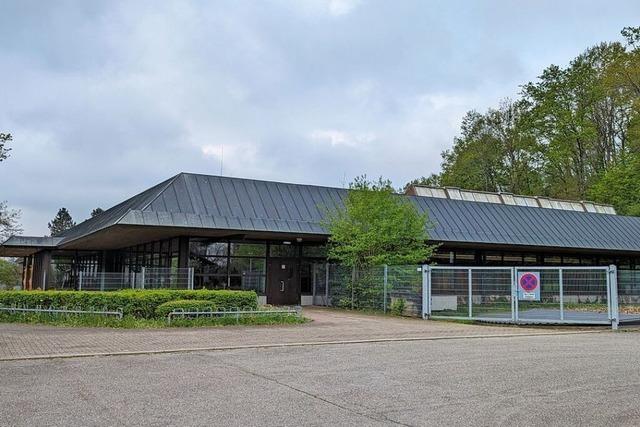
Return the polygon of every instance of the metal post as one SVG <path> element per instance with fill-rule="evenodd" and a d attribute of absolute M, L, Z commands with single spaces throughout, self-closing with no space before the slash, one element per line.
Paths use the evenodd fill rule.
<path fill-rule="evenodd" d="M 560 303 L 560 320 L 564 320 L 564 304 L 563 277 L 563 268 L 559 268 L 559 283 Z"/>
<path fill-rule="evenodd" d="M 517 300 L 515 280 L 515 268 L 511 267 L 513 268 L 510 268 L 511 272 L 511 308 L 512 314 L 511 318 L 513 323 L 515 323 L 516 319 L 516 300 Z"/>
<path fill-rule="evenodd" d="M 193 290 L 194 288 L 194 268 L 192 267 L 191 266 L 188 270 L 188 288 L 189 290 Z"/>
<path fill-rule="evenodd" d="M 312 282 L 312 305 L 315 305 L 316 292 L 317 272 L 317 264 L 315 263 L 311 265 L 313 265 Z"/>
<path fill-rule="evenodd" d="M 386 313 L 387 309 L 387 295 L 388 275 L 388 267 L 385 263 L 384 268 L 383 289 L 383 312 Z"/>
<path fill-rule="evenodd" d="M 430 277 L 431 271 L 429 265 L 423 265 L 422 268 L 422 315 L 423 319 L 430 318 L 431 314 L 431 288 Z"/>
<path fill-rule="evenodd" d="M 518 269 L 514 267 L 513 270 L 513 283 L 514 305 L 514 322 L 517 323 L 519 322 L 519 292 L 517 283 L 518 277 Z"/>
<path fill-rule="evenodd" d="M 617 276 L 617 267 L 614 265 L 610 265 L 608 270 L 610 294 L 611 320 L 612 329 L 617 331 L 619 323 L 619 303 L 618 299 Z"/>
<path fill-rule="evenodd" d="M 23 257 L 22 268 L 22 289 L 25 290 L 26 290 L 26 274 L 27 256 Z"/>
<path fill-rule="evenodd" d="M 468 297 L 469 303 L 469 318 L 473 318 L 473 302 L 472 304 L 471 299 L 473 296 L 473 292 L 471 289 L 471 278 L 472 272 L 471 274 L 471 269 L 467 269 L 468 273 L 467 275 L 468 277 L 469 293 Z"/>
<path fill-rule="evenodd" d="M 78 274 L 78 290 L 80 291 L 82 290 L 83 280 L 83 272 L 81 269 Z"/>
<path fill-rule="evenodd" d="M 105 274 L 107 274 L 103 271 L 98 273 L 100 274 L 100 291 L 104 291 L 105 285 Z"/>
<path fill-rule="evenodd" d="M 326 263 L 325 266 L 325 306 L 329 306 L 329 263 Z"/>
<path fill-rule="evenodd" d="M 141 267 L 141 289 L 145 289 L 145 267 Z"/>

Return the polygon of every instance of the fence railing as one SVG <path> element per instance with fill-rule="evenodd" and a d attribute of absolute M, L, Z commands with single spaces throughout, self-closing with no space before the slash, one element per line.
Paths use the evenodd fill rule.
<path fill-rule="evenodd" d="M 82 271 L 78 272 L 75 284 L 66 283 L 62 287 L 83 290 L 108 291 L 126 289 L 182 289 L 186 290 L 193 289 L 194 281 L 194 268 L 143 268 L 139 271 L 119 272 L 86 272 Z M 59 288 L 56 283 L 49 283 L 46 289 L 55 289 Z"/>
<path fill-rule="evenodd" d="M 334 264 L 315 264 L 313 270 L 313 301 L 315 305 L 386 312 L 401 310 L 402 314 L 437 318 L 464 319 L 520 323 L 608 324 L 622 322 L 640 322 L 640 270 L 618 270 L 613 266 L 570 266 L 484 267 L 411 265 L 395 266 L 376 266 L 357 270 Z M 537 290 L 530 295 L 524 295 L 517 289 L 521 276 L 533 272 L 538 285 Z"/>
<path fill-rule="evenodd" d="M 12 314 L 45 314 L 61 316 L 80 315 L 114 316 L 121 320 L 123 317 L 123 312 L 121 309 L 115 310 L 109 310 L 105 308 L 101 309 L 93 308 L 86 309 L 61 307 L 60 308 L 54 307 L 44 307 L 40 306 L 34 307 L 30 307 L 25 305 L 19 306 L 15 305 L 9 306 L 0 305 L 0 312 Z"/>
<path fill-rule="evenodd" d="M 357 269 L 340 265 L 328 264 L 315 264 L 313 270 L 313 301 L 315 305 L 327 306 L 352 309 L 381 311 L 385 313 L 391 311 L 401 314 L 420 316 L 422 311 L 422 284 L 421 265 L 379 266 Z"/>
<path fill-rule="evenodd" d="M 573 267 L 534 266 L 528 267 L 478 267 L 424 266 L 424 299 L 427 303 L 424 308 L 424 316 L 432 318 L 469 319 L 474 320 L 519 323 L 610 324 L 615 328 L 621 319 L 618 310 L 617 270 L 615 266 Z"/>
<path fill-rule="evenodd" d="M 231 317 L 238 321 L 243 317 L 268 316 L 291 316 L 300 317 L 302 313 L 302 308 L 299 306 L 283 309 L 257 309 L 233 307 L 226 309 L 213 307 L 208 309 L 192 310 L 175 309 L 167 315 L 167 322 L 170 324 L 172 320 L 177 318 L 188 319 L 194 319 L 205 317 Z"/>

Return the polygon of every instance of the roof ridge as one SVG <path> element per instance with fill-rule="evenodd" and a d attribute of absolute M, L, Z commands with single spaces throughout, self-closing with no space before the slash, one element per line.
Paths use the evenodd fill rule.
<path fill-rule="evenodd" d="M 180 172 L 170 179 L 165 186 L 161 188 L 158 192 L 149 202 L 145 204 L 139 209 L 135 209 L 129 208 L 119 217 L 113 222 L 113 225 L 118 224 L 122 221 L 123 218 L 133 211 L 138 211 L 142 212 L 148 207 L 156 200 L 160 197 L 160 196 L 178 177 L 183 175 L 185 172 Z"/>
<path fill-rule="evenodd" d="M 167 184 L 162 188 L 158 191 L 158 192 L 149 202 L 142 206 L 142 207 L 138 210 L 143 211 L 151 205 L 154 201 L 158 199 L 158 197 L 172 185 L 178 177 L 182 176 L 186 173 L 180 172 L 169 180 Z M 117 220 L 116 222 L 123 218 L 122 217 Z"/>
<path fill-rule="evenodd" d="M 310 184 L 290 182 L 251 178 L 240 177 L 220 175 L 202 173 L 190 172 L 181 172 L 180 175 L 195 175 L 207 177 L 223 178 L 224 179 L 238 180 L 256 182 L 271 183 L 287 185 L 300 186 L 307 186 L 321 188 L 340 190 L 349 190 L 349 188 L 345 187 L 332 186 L 316 184 Z M 401 193 L 395 193 L 398 194 L 403 194 Z"/>

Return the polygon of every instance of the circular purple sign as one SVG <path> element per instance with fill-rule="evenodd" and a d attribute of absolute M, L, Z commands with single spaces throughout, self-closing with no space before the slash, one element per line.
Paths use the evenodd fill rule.
<path fill-rule="evenodd" d="M 527 292 L 531 292 L 535 290 L 538 286 L 538 280 L 537 276 L 531 273 L 523 273 L 519 280 L 520 287 Z"/>

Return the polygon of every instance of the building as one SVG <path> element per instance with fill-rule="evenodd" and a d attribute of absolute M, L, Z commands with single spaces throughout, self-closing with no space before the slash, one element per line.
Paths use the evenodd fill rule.
<path fill-rule="evenodd" d="M 13 236 L 0 246 L 0 256 L 23 257 L 23 285 L 25 289 L 77 288 L 81 275 L 93 272 L 127 274 L 144 268 L 193 269 L 194 288 L 254 289 L 271 304 L 297 304 L 311 293 L 312 265 L 325 262 L 325 246 L 328 236 L 321 224 L 325 210 L 341 205 L 347 189 L 181 173 L 125 201 L 55 237 Z M 577 202 L 521 196 L 505 193 L 486 193 L 447 188 L 412 186 L 405 194 L 421 211 L 428 212 L 431 221 L 430 238 L 439 246 L 432 261 L 441 264 L 470 265 L 616 265 L 623 269 L 635 269 L 640 263 L 640 218 L 616 215 L 612 207 L 586 202 Z"/>

